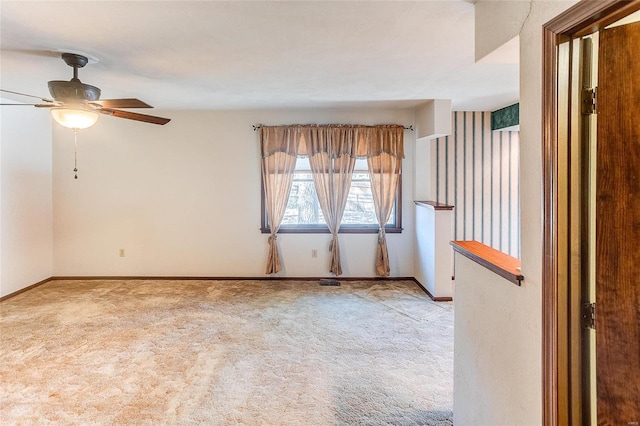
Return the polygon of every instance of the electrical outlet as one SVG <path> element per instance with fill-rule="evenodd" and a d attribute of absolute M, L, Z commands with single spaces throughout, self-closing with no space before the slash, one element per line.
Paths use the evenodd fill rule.
<path fill-rule="evenodd" d="M 317 249 L 312 249 L 311 253 L 311 257 L 313 258 L 317 258 L 318 257 L 318 253 Z"/>
<path fill-rule="evenodd" d="M 125 257 L 125 249 L 119 249 L 119 256 L 121 257 Z"/>

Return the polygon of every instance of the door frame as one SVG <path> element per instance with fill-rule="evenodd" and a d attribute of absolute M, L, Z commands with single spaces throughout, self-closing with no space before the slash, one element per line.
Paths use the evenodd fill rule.
<path fill-rule="evenodd" d="M 558 147 L 562 144 L 569 144 L 572 138 L 558 135 L 560 120 L 571 120 L 571 117 L 559 117 L 558 98 L 558 83 L 559 79 L 557 53 L 557 45 L 574 37 L 580 37 L 597 31 L 625 16 L 640 9 L 640 0 L 610 0 L 594 1 L 582 0 L 543 26 L 542 104 L 543 108 L 542 129 L 543 173 L 543 259 L 542 296 L 542 403 L 544 425 L 558 425 L 560 419 L 570 419 L 571 400 L 564 390 L 569 388 L 571 370 L 558 360 L 568 349 L 568 340 L 558 338 L 569 334 L 569 309 L 561 303 L 563 294 L 567 291 L 570 283 L 567 279 L 566 262 L 568 252 L 559 250 L 569 238 L 569 230 L 562 218 L 564 206 L 559 205 L 559 195 L 568 193 L 569 188 L 560 184 L 558 170 L 566 170 L 569 166 L 565 160 L 558 156 Z"/>

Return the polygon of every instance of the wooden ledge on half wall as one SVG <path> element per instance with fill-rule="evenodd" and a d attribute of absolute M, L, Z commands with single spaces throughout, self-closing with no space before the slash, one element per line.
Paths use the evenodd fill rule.
<path fill-rule="evenodd" d="M 446 204 L 433 201 L 414 201 L 415 205 L 426 207 L 430 207 L 437 211 L 440 210 L 453 210 L 455 206 Z"/>
<path fill-rule="evenodd" d="M 451 241 L 450 244 L 456 252 L 485 267 L 504 278 L 519 286 L 525 277 L 521 274 L 521 264 L 520 260 L 477 241 Z"/>

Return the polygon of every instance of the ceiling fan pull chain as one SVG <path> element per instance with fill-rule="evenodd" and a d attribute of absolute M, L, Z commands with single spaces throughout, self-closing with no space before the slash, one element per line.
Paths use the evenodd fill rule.
<path fill-rule="evenodd" d="M 78 178 L 77 173 L 78 169 L 77 168 L 77 137 L 78 129 L 76 128 L 74 128 L 74 169 L 75 177 L 73 178 L 77 179 Z"/>

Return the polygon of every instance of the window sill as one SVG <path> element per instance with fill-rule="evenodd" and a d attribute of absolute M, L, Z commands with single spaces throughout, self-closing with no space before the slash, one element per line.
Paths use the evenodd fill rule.
<path fill-rule="evenodd" d="M 277 234 L 330 234 L 329 228 L 324 227 L 319 227 L 315 228 L 280 228 Z M 358 228 L 355 227 L 351 228 L 342 228 L 339 230 L 339 234 L 376 234 L 379 232 L 379 228 L 375 227 L 362 227 Z M 403 228 L 389 227 L 384 229 L 387 234 L 402 233 Z M 261 228 L 261 234 L 270 234 L 270 230 L 267 228 Z"/>
<path fill-rule="evenodd" d="M 519 286 L 524 279 L 520 269 L 521 264 L 520 260 L 506 254 L 483 244 L 477 241 L 451 241 L 450 244 L 456 252 L 485 267 L 506 279 Z"/>

